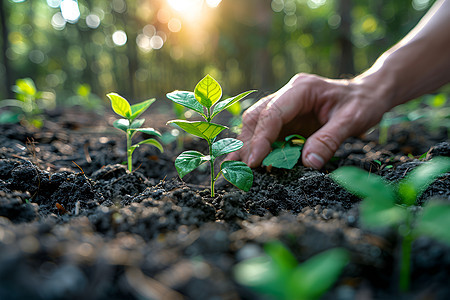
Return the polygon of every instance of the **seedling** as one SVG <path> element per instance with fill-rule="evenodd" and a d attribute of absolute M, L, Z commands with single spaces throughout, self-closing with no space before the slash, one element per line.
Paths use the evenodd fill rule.
<path fill-rule="evenodd" d="M 30 78 L 16 79 L 16 84 L 11 88 L 16 94 L 16 99 L 7 99 L 0 102 L 0 107 L 4 107 L 8 106 L 21 108 L 18 113 L 11 113 L 1 117 L 3 123 L 16 122 L 21 121 L 24 125 L 39 128 L 43 126 L 43 121 L 44 119 L 42 115 L 44 108 L 48 108 L 54 104 L 54 95 L 51 93 L 39 91 L 36 88 L 34 81 Z"/>
<path fill-rule="evenodd" d="M 329 290 L 339 277 L 343 269 L 347 264 L 349 260 L 349 256 L 346 250 L 339 248 L 331 249 L 316 255 L 299 265 L 298 262 L 291 252 L 280 242 L 276 241 L 265 244 L 264 249 L 266 255 L 249 259 L 237 264 L 234 269 L 234 275 L 238 283 L 248 287 L 259 293 L 271 296 L 276 299 L 283 300 L 307 300 L 318 299 L 328 290 Z"/>
<path fill-rule="evenodd" d="M 238 161 L 226 161 L 221 164 L 220 170 L 216 176 L 214 170 L 214 162 L 217 157 L 239 150 L 243 145 L 242 141 L 232 138 L 227 138 L 216 141 L 217 135 L 228 127 L 216 123 L 212 123 L 213 118 L 233 104 L 241 100 L 246 96 L 255 91 L 247 91 L 231 98 L 220 100 L 222 96 L 222 89 L 218 82 L 208 74 L 196 86 L 194 92 L 182 91 L 175 91 L 167 94 L 167 97 L 174 102 L 194 111 L 203 117 L 204 121 L 171 120 L 166 124 L 175 124 L 188 133 L 206 140 L 208 144 L 209 155 L 205 155 L 197 151 L 185 151 L 178 156 L 175 162 L 175 166 L 180 177 L 180 179 L 204 163 L 209 162 L 211 170 L 211 197 L 214 197 L 214 184 L 221 174 L 231 183 L 240 189 L 247 191 L 251 188 L 253 181 L 253 174 L 251 170 L 245 163 Z"/>
<path fill-rule="evenodd" d="M 273 149 L 267 156 L 263 161 L 262 166 L 272 166 L 277 168 L 292 169 L 298 161 L 301 156 L 301 152 L 303 148 L 306 139 L 305 137 L 295 134 L 293 135 L 287 136 L 283 142 L 279 141 L 272 144 Z"/>
<path fill-rule="evenodd" d="M 389 184 L 380 177 L 355 167 L 342 167 L 333 172 L 331 176 L 336 182 L 352 193 L 363 198 L 360 208 L 361 223 L 368 228 L 373 228 L 389 226 L 397 229 L 397 233 L 401 238 L 401 255 L 399 279 L 399 287 L 401 291 L 408 291 L 410 284 L 410 268 L 412 243 L 419 235 L 423 235 L 435 238 L 445 242 L 450 243 L 450 204 L 431 201 L 420 210 L 414 209 L 418 207 L 417 199 L 438 176 L 450 171 L 450 157 L 438 157 L 428 162 L 423 164 L 412 171 L 396 185 Z"/>
<path fill-rule="evenodd" d="M 141 132 L 150 135 L 161 137 L 161 134 L 156 130 L 152 128 L 140 128 L 146 120 L 144 119 L 137 119 L 156 99 L 151 99 L 132 105 L 123 97 L 115 93 L 110 93 L 106 95 L 111 101 L 112 108 L 115 113 L 125 118 L 114 121 L 113 126 L 125 132 L 127 139 L 127 157 L 128 171 L 132 173 L 132 154 L 136 148 L 143 144 L 149 144 L 155 146 L 163 153 L 163 147 L 156 139 L 151 138 L 141 141 L 136 144 L 132 144 L 132 138 L 137 132 Z"/>

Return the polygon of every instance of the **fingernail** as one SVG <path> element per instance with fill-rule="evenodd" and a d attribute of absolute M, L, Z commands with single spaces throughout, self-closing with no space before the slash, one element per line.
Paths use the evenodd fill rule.
<path fill-rule="evenodd" d="M 253 154 L 250 154 L 250 157 L 249 155 L 247 163 L 251 168 L 252 166 L 254 161 L 253 158 Z"/>
<path fill-rule="evenodd" d="M 322 157 L 321 157 L 315 153 L 311 153 L 307 155 L 305 159 L 307 164 L 308 165 L 313 168 L 315 169 L 319 169 L 324 165 L 324 161 Z"/>

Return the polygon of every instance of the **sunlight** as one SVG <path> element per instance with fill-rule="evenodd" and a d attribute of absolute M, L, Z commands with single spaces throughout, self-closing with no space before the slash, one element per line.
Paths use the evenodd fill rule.
<path fill-rule="evenodd" d="M 199 13 L 201 11 L 203 3 L 203 0 L 168 0 L 168 4 L 175 10 L 179 12 L 186 14 L 186 16 Z"/>

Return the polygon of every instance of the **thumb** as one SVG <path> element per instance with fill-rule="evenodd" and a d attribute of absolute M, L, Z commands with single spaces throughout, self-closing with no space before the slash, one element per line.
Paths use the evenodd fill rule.
<path fill-rule="evenodd" d="M 322 168 L 327 161 L 330 160 L 339 147 L 342 142 L 350 136 L 352 131 L 350 121 L 345 124 L 337 124 L 332 122 L 328 122 L 322 127 L 307 139 L 302 152 L 302 159 L 304 166 L 316 169 Z"/>

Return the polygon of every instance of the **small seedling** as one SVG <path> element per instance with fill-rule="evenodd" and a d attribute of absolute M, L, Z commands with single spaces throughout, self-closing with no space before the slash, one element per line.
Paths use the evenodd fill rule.
<path fill-rule="evenodd" d="M 412 171 L 395 186 L 384 181 L 382 177 L 367 172 L 355 167 L 342 167 L 333 172 L 331 176 L 336 182 L 352 193 L 364 199 L 360 206 L 360 216 L 362 224 L 369 228 L 373 228 L 390 226 L 397 229 L 397 233 L 401 238 L 401 255 L 399 281 L 399 287 L 401 291 L 408 291 L 410 284 L 410 276 L 411 250 L 413 241 L 420 235 L 428 236 L 450 243 L 450 204 L 430 201 L 421 211 L 417 209 L 417 199 L 434 180 L 442 174 L 450 171 L 450 157 L 438 157 L 428 162 L 423 164 Z"/>
<path fill-rule="evenodd" d="M 265 244 L 264 249 L 266 255 L 245 260 L 236 265 L 234 269 L 234 276 L 239 283 L 250 288 L 256 292 L 271 296 L 275 299 L 284 300 L 306 300 L 319 299 L 324 293 L 330 289 L 339 277 L 343 269 L 347 264 L 349 260 L 349 256 L 346 250 L 339 248 L 331 249 L 316 255 L 299 265 L 298 262 L 291 252 L 280 242 L 276 241 Z"/>
<path fill-rule="evenodd" d="M 127 139 L 127 157 L 128 171 L 132 173 L 132 154 L 136 148 L 143 144 L 149 144 L 155 146 L 163 153 L 163 147 L 158 141 L 152 138 L 144 140 L 136 144 L 132 145 L 132 138 L 137 132 L 141 132 L 150 135 L 161 137 L 161 134 L 156 130 L 152 128 L 140 128 L 146 120 L 144 119 L 137 119 L 156 99 L 151 99 L 132 105 L 131 106 L 126 99 L 115 93 L 110 93 L 106 95 L 111 101 L 112 108 L 115 113 L 125 118 L 114 121 L 113 126 L 125 132 Z"/>
<path fill-rule="evenodd" d="M 262 166 L 272 166 L 277 168 L 292 169 L 296 164 L 301 156 L 301 152 L 303 148 L 306 139 L 305 137 L 296 134 L 285 137 L 285 141 L 278 141 L 272 144 L 273 149 L 267 156 L 263 161 Z"/>
<path fill-rule="evenodd" d="M 253 181 L 253 174 L 251 170 L 245 163 L 237 161 L 226 161 L 221 164 L 220 170 L 216 176 L 214 170 L 214 160 L 220 156 L 239 150 L 243 145 L 242 141 L 232 138 L 227 138 L 216 141 L 217 135 L 228 127 L 218 124 L 212 123 L 213 118 L 218 114 L 254 91 L 247 91 L 231 98 L 220 100 L 222 96 L 222 89 L 218 82 L 208 74 L 196 86 L 194 92 L 182 91 L 175 91 L 167 94 L 167 97 L 174 102 L 194 111 L 204 118 L 204 121 L 171 120 L 166 124 L 175 124 L 188 133 L 206 140 L 208 144 L 209 155 L 205 155 L 197 151 L 185 151 L 178 156 L 175 162 L 175 166 L 180 177 L 180 179 L 204 163 L 209 162 L 211 170 L 211 197 L 214 197 L 214 184 L 221 174 L 231 183 L 240 189 L 247 191 L 251 188 Z"/>
<path fill-rule="evenodd" d="M 8 106 L 21 108 L 18 113 L 10 113 L 1 117 L 3 123 L 7 123 L 20 121 L 26 126 L 31 126 L 37 128 L 41 128 L 43 125 L 43 109 L 52 107 L 54 104 L 54 94 L 47 92 L 38 91 L 33 80 L 30 78 L 16 79 L 16 84 L 12 88 L 16 95 L 16 99 L 7 99 L 0 102 L 0 107 L 4 107 Z"/>

